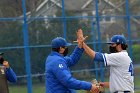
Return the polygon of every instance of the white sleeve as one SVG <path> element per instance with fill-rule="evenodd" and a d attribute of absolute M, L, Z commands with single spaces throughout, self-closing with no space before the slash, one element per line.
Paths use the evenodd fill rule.
<path fill-rule="evenodd" d="M 120 60 L 121 55 L 118 53 L 113 53 L 109 54 L 103 54 L 103 58 L 104 60 L 105 66 L 119 66 L 123 63 L 121 63 L 121 58 Z"/>

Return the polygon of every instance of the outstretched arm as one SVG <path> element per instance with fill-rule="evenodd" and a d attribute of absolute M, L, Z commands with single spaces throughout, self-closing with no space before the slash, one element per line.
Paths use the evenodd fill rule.
<path fill-rule="evenodd" d="M 59 80 L 61 84 L 68 88 L 73 89 L 79 90 L 80 89 L 93 91 L 91 92 L 95 93 L 99 93 L 99 89 L 97 85 L 96 87 L 96 85 L 91 83 L 92 82 L 89 82 L 78 80 L 72 77 L 72 76 L 65 63 L 63 60 L 58 60 L 54 66 L 53 64 L 53 73 L 56 77 L 58 81 Z M 61 67 L 59 66 L 61 63 L 62 66 Z"/>
<path fill-rule="evenodd" d="M 79 42 L 78 45 L 79 46 L 76 46 L 75 50 L 73 52 L 69 57 L 67 56 L 66 55 L 65 59 L 67 62 L 68 67 L 75 65 L 80 59 L 84 50 L 83 48 L 83 44 Z M 76 40 L 76 42 L 77 42 L 77 41 Z"/>
<path fill-rule="evenodd" d="M 93 60 L 95 57 L 95 51 L 94 51 L 88 46 L 86 46 L 88 45 L 83 42 L 83 47 L 87 55 L 88 54 Z"/>
<path fill-rule="evenodd" d="M 83 33 L 81 29 L 80 28 L 77 32 L 77 41 L 75 41 L 79 43 L 78 44 L 82 45 L 82 46 L 84 49 L 86 53 L 87 54 L 93 59 L 96 61 L 99 61 L 104 62 L 102 53 L 96 52 L 92 49 L 85 43 L 84 42 L 87 37 L 88 36 L 84 37 L 83 38 Z"/>
<path fill-rule="evenodd" d="M 73 52 L 70 56 L 66 56 L 65 59 L 67 63 L 68 68 L 69 67 L 75 65 L 80 59 L 84 50 L 83 48 L 76 47 Z"/>
<path fill-rule="evenodd" d="M 86 42 L 85 44 L 84 42 L 87 37 L 88 36 L 84 37 L 83 34 L 83 33 L 81 29 L 80 28 L 77 32 L 77 39 L 78 45 L 82 45 L 85 51 L 90 57 L 94 59 L 95 55 L 95 51 L 93 50 L 88 46 L 87 46 Z"/>
<path fill-rule="evenodd" d="M 109 82 L 99 82 L 100 86 L 104 87 L 105 88 L 109 88 Z"/>

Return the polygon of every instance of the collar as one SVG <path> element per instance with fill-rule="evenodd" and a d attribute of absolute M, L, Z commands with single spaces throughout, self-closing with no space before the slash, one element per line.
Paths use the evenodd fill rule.
<path fill-rule="evenodd" d="M 121 52 L 128 52 L 126 50 L 122 50 Z"/>
<path fill-rule="evenodd" d="M 50 55 L 52 56 L 55 55 L 63 57 L 60 53 L 53 51 L 52 51 Z"/>

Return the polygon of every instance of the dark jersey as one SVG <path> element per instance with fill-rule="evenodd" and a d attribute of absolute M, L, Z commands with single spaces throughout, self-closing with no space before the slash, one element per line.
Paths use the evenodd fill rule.
<path fill-rule="evenodd" d="M 6 69 L 2 66 L 0 66 L 0 93 L 9 93 L 7 80 L 5 70 Z"/>

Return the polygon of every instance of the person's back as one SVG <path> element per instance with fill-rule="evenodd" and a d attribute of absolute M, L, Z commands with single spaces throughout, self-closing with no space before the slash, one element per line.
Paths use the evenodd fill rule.
<path fill-rule="evenodd" d="M 59 60 L 65 60 L 60 56 L 61 55 L 55 52 L 51 53 L 51 55 L 49 55 L 46 61 L 47 62 L 46 65 L 46 81 L 47 91 L 46 89 L 47 93 L 56 93 L 57 90 L 57 93 L 69 93 L 69 89 L 68 89 L 64 86 L 63 86 L 59 80 L 57 78 L 53 72 L 55 70 L 56 70 L 58 69 L 54 67 L 56 66 L 54 65 L 59 64 Z M 60 62 L 60 67 L 63 66 L 63 64 L 62 66 Z"/>
<path fill-rule="evenodd" d="M 5 66 L 0 66 L 0 93 L 9 93 L 7 80 L 6 77 L 6 73 L 4 67 Z"/>

